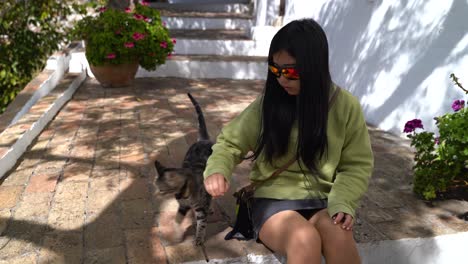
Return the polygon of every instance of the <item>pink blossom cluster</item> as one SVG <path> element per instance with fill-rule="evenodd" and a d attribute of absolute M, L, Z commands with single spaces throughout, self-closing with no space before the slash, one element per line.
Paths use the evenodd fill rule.
<path fill-rule="evenodd" d="M 145 38 L 145 34 L 139 33 L 140 32 L 136 32 L 132 34 L 132 38 L 136 41 L 137 41 L 141 40 Z"/>
<path fill-rule="evenodd" d="M 416 128 L 420 128 L 422 129 L 424 128 L 421 120 L 419 119 L 414 119 L 407 122 L 406 123 L 403 132 L 407 133 L 411 133 L 411 132 L 415 131 Z"/>
<path fill-rule="evenodd" d="M 464 108 L 465 104 L 465 101 L 463 100 L 455 100 L 452 104 L 452 109 L 456 112 L 457 112 L 463 108 Z"/>
<path fill-rule="evenodd" d="M 114 53 L 110 53 L 106 55 L 106 58 L 109 59 L 115 59 L 116 58 L 116 54 Z"/>
<path fill-rule="evenodd" d="M 145 18 L 146 17 L 140 14 L 134 14 L 133 17 L 138 20 L 144 20 Z"/>
<path fill-rule="evenodd" d="M 148 23 L 151 23 L 152 21 L 152 19 L 143 15 L 139 14 L 134 14 L 133 17 L 138 20 L 143 20 Z"/>

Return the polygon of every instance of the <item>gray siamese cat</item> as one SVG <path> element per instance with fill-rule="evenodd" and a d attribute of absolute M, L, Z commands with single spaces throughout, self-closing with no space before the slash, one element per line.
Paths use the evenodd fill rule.
<path fill-rule="evenodd" d="M 155 160 L 155 166 L 159 176 L 156 180 L 155 185 L 161 195 L 174 195 L 180 206 L 175 220 L 179 225 L 183 218 L 190 209 L 194 210 L 196 218 L 196 226 L 195 245 L 200 246 L 204 244 L 207 224 L 207 217 L 210 211 L 211 197 L 205 189 L 203 181 L 203 175 L 208 157 L 211 155 L 213 142 L 210 140 L 205 121 L 202 111 L 197 101 L 189 93 L 187 94 L 195 108 L 198 116 L 199 126 L 199 136 L 198 141 L 191 145 L 186 154 L 181 167 L 175 168 L 166 167 L 159 162 Z"/>

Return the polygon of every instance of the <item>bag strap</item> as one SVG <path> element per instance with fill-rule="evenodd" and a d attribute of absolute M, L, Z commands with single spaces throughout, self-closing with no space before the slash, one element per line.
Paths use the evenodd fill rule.
<path fill-rule="evenodd" d="M 285 164 L 281 167 L 274 171 L 270 177 L 258 181 L 250 182 L 252 183 L 248 185 L 248 187 L 253 188 L 254 188 L 259 185 L 260 185 L 268 180 L 270 180 L 275 177 L 276 177 L 282 172 L 287 169 L 290 165 L 296 161 L 296 157 L 294 157 L 291 159 Z"/>
<path fill-rule="evenodd" d="M 270 179 L 277 176 L 282 172 L 287 169 L 290 165 L 296 161 L 296 157 L 294 157 L 285 164 L 281 167 L 279 168 L 275 171 L 273 173 L 268 179 Z"/>
<path fill-rule="evenodd" d="M 255 187 L 268 180 L 271 180 L 272 178 L 277 176 L 285 170 L 296 161 L 296 157 L 294 157 L 281 167 L 274 171 L 271 176 L 265 179 L 258 181 L 252 182 L 250 185 L 253 187 Z M 339 93 L 341 88 L 339 86 L 335 85 L 335 90 L 329 101 L 329 111 L 336 100 L 336 98 Z"/>

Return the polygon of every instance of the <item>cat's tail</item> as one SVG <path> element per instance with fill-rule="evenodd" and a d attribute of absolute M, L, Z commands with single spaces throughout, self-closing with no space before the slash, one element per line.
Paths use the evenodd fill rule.
<path fill-rule="evenodd" d="M 204 116 L 200 106 L 193 96 L 189 93 L 187 93 L 187 94 L 191 101 L 194 106 L 198 116 L 199 126 L 199 140 L 208 140 L 210 139 L 206 125 Z"/>

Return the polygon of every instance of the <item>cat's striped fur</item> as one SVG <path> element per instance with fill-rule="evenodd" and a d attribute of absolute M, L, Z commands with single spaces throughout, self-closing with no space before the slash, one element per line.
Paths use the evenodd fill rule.
<path fill-rule="evenodd" d="M 213 144 L 209 137 L 204 117 L 200 106 L 190 93 L 187 94 L 194 105 L 198 116 L 199 126 L 199 136 L 198 141 L 191 145 L 187 152 L 183 161 L 182 167 L 176 168 L 170 168 L 166 167 L 156 160 L 155 165 L 159 176 L 156 180 L 156 187 L 160 194 L 173 194 L 179 204 L 178 214 L 175 221 L 179 224 L 188 211 L 192 208 L 194 210 L 196 218 L 196 227 L 195 244 L 198 246 L 203 245 L 205 240 L 207 223 L 207 217 L 210 211 L 211 196 L 206 192 L 203 182 L 203 174 L 206 164 L 208 158 L 212 152 L 211 148 Z"/>

